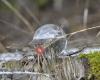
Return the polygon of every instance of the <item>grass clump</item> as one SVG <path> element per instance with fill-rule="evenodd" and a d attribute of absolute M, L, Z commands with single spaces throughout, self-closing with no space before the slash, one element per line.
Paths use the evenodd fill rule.
<path fill-rule="evenodd" d="M 89 72 L 88 70 L 88 75 L 93 75 L 95 78 L 95 80 L 100 80 L 100 51 L 94 51 L 96 52 L 91 52 L 88 54 L 80 54 L 80 58 L 82 59 L 83 58 L 88 59 L 89 69 L 88 68 Z"/>

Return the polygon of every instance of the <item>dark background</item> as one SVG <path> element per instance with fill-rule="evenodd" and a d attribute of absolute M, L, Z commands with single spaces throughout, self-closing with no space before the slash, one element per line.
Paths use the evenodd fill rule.
<path fill-rule="evenodd" d="M 65 32 L 68 33 L 80 30 L 86 28 L 99 26 L 100 24 L 100 0 L 7 0 L 15 9 L 19 11 L 22 16 L 28 21 L 31 26 L 27 26 L 15 13 L 2 2 L 2 0 L 0 0 L 0 52 L 5 52 L 10 48 L 16 49 L 17 48 L 19 49 L 24 47 L 28 45 L 28 44 L 32 39 L 34 33 L 36 29 L 40 27 L 41 25 L 51 23 L 61 26 L 63 23 Z M 72 36 L 69 42 L 69 43 L 71 47 L 75 46 L 74 47 L 86 45 L 86 44 L 93 45 L 98 44 L 95 46 L 99 45 L 99 35 L 97 38 L 96 36 L 100 29 L 100 28 L 96 28 L 98 29 L 95 29 L 76 34 L 77 35 Z M 88 9 L 88 12 L 87 21 L 84 27 L 84 13 L 85 9 Z"/>

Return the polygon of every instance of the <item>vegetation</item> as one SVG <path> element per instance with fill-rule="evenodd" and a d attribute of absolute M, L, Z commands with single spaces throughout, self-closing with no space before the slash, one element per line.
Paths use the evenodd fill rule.
<path fill-rule="evenodd" d="M 11 9 L 6 6 L 2 1 L 3 0 L 0 0 L 0 11 L 11 11 Z M 16 0 L 9 0 L 9 2 L 14 6 L 12 7 L 18 8 L 18 4 L 17 4 Z"/>
<path fill-rule="evenodd" d="M 49 0 L 36 0 L 37 4 L 40 6 L 41 6 L 45 5 L 48 1 Z"/>
<path fill-rule="evenodd" d="M 88 75 L 94 75 L 95 76 L 95 80 L 100 80 L 100 50 L 99 52 L 97 51 L 95 52 L 91 52 L 88 54 L 82 54 L 81 53 L 80 58 L 87 58 L 88 59 L 89 67 Z"/>
<path fill-rule="evenodd" d="M 40 10 L 44 10 L 45 9 L 49 6 L 52 5 L 53 0 L 35 0 L 37 6 Z"/>

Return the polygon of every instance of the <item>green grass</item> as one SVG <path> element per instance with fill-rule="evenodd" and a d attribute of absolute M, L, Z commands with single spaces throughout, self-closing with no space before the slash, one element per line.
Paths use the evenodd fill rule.
<path fill-rule="evenodd" d="M 89 70 L 88 73 L 89 71 L 88 75 L 94 75 L 96 79 L 94 80 L 100 80 L 100 51 L 94 51 L 96 52 L 91 52 L 88 54 L 80 54 L 80 58 L 87 58 L 88 60 L 89 66 Z"/>

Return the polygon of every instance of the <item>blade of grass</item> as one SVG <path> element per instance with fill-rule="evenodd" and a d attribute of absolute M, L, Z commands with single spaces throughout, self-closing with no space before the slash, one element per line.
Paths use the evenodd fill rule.
<path fill-rule="evenodd" d="M 26 23 L 27 28 L 32 32 L 33 32 L 32 25 L 30 25 L 30 24 L 20 13 L 17 9 L 12 6 L 12 4 L 11 4 L 6 0 L 1 0 L 2 2 L 14 12 L 24 23 L 25 25 Z"/>

